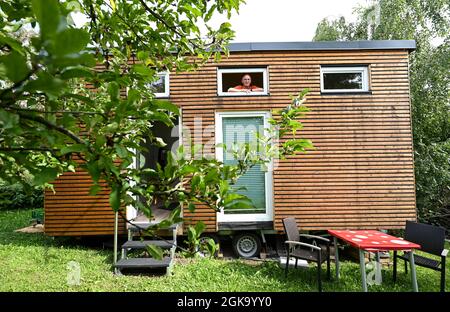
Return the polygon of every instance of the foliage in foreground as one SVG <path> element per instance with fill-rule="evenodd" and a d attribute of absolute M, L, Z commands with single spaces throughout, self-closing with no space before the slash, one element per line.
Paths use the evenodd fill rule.
<path fill-rule="evenodd" d="M 13 183 L 31 179 L 33 184 L 50 187 L 56 177 L 66 171 L 74 171 L 78 166 L 88 171 L 94 182 L 88 194 L 95 195 L 107 186 L 110 191 L 109 201 L 113 210 L 122 214 L 122 207 L 133 206 L 152 219 L 151 206 L 160 205 L 175 207 L 170 217 L 158 226 L 164 227 L 181 221 L 181 206 L 195 212 L 196 203 L 201 203 L 217 211 L 236 207 L 251 207 L 253 203 L 245 196 L 239 194 L 233 185 L 248 169 L 257 164 L 265 165 L 276 155 L 284 157 L 313 147 L 310 141 L 297 138 L 292 134 L 303 125 L 297 120 L 307 109 L 301 105 L 305 92 L 301 92 L 285 110 L 274 113 L 268 138 L 263 135 L 256 138 L 263 154 L 251 150 L 248 145 L 228 147 L 237 160 L 237 164 L 227 165 L 204 153 L 202 146 L 181 146 L 175 155 L 168 153 L 167 165 L 154 168 L 133 168 L 134 159 L 146 151 L 145 145 L 163 147 L 167 144 L 153 131 L 157 123 L 173 128 L 180 109 L 168 101 L 158 99 L 149 84 L 158 80 L 160 72 L 184 72 L 194 70 L 209 60 L 217 61 L 227 53 L 227 44 L 233 35 L 229 22 L 222 23 L 216 30 L 209 26 L 213 14 L 222 13 L 228 16 L 237 11 L 242 0 L 219 0 L 214 2 L 189 0 L 165 1 L 136 0 L 124 1 L 107 1 L 7 0 L 0 3 L 0 167 L 0 178 Z M 89 22 L 78 27 L 73 21 L 74 13 L 83 13 Z M 279 134 L 284 143 L 275 144 L 273 134 Z M 206 34 L 199 29 L 198 24 L 206 25 Z M 155 248 L 152 253 L 161 258 L 161 251 Z M 92 85 L 96 90 L 85 88 L 86 84 Z M 103 65 L 102 70 L 96 70 L 96 65 Z M 131 57 L 138 61 L 129 63 Z M 128 96 L 122 96 L 125 89 Z"/>

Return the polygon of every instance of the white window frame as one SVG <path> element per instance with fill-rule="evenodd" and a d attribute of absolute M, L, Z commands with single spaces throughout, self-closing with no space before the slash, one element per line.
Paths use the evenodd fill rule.
<path fill-rule="evenodd" d="M 170 78 L 169 80 L 170 73 L 167 71 L 163 72 L 159 72 L 157 75 L 160 77 L 164 77 L 164 84 L 165 88 L 164 92 L 158 92 L 154 93 L 155 97 L 158 98 L 168 98 L 170 94 Z"/>
<path fill-rule="evenodd" d="M 267 166 L 267 171 L 265 174 L 265 188 L 266 214 L 258 214 L 254 213 L 250 214 L 225 214 L 223 211 L 217 212 L 216 217 L 217 222 L 236 222 L 257 221 L 255 222 L 264 221 L 273 221 L 274 210 L 273 207 L 273 161 Z M 216 112 L 215 117 L 215 143 L 218 144 L 223 143 L 223 134 L 222 119 L 225 117 L 264 117 L 264 128 L 267 129 L 269 125 L 268 121 L 271 116 L 270 112 L 264 111 L 243 111 L 241 112 Z M 224 152 L 222 147 L 216 147 L 216 159 L 222 162 Z M 265 134 L 267 135 L 266 130 Z"/>
<path fill-rule="evenodd" d="M 269 94 L 268 73 L 268 67 L 262 67 L 260 68 L 217 68 L 217 92 L 218 96 L 250 96 L 267 95 Z M 263 86 L 260 86 L 265 90 L 262 92 L 253 92 L 249 93 L 241 92 L 222 92 L 222 73 L 243 73 L 241 74 L 249 73 L 263 73 Z"/>
<path fill-rule="evenodd" d="M 325 66 L 321 66 L 320 72 L 320 76 L 321 92 L 324 93 L 352 93 L 369 92 L 369 83 L 368 66 L 329 66 L 323 65 Z M 362 89 L 324 89 L 324 73 L 362 73 Z"/>

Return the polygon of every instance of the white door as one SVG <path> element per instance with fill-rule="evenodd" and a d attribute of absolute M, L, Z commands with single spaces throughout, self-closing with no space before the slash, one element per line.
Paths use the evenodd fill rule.
<path fill-rule="evenodd" d="M 272 167 L 270 163 L 268 171 L 263 171 L 261 166 L 259 165 L 253 167 L 237 180 L 236 187 L 245 187 L 247 190 L 239 190 L 238 193 L 243 194 L 251 199 L 255 207 L 251 208 L 245 207 L 234 209 L 230 209 L 217 213 L 217 222 L 242 222 L 273 221 L 273 215 L 272 173 Z M 218 112 L 216 115 L 216 143 L 224 143 L 229 149 L 232 143 L 249 143 L 252 147 L 256 147 L 255 132 L 263 133 L 265 128 L 268 128 L 268 119 L 271 115 L 267 112 Z M 216 156 L 218 160 L 222 161 L 226 164 L 231 164 L 236 163 L 231 154 L 226 152 L 223 148 L 216 148 Z"/>

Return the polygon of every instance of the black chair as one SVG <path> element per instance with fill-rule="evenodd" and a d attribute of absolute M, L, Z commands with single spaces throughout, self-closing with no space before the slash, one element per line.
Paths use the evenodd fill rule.
<path fill-rule="evenodd" d="M 287 241 L 284 242 L 287 246 L 287 255 L 285 271 L 285 277 L 287 277 L 290 259 L 291 257 L 296 259 L 295 266 L 297 268 L 298 259 L 304 260 L 317 263 L 318 269 L 318 284 L 319 292 L 322 292 L 321 271 L 321 265 L 326 259 L 327 263 L 327 278 L 330 279 L 330 240 L 323 237 L 304 234 L 300 234 L 296 222 L 294 218 L 286 218 L 282 220 L 287 237 Z M 301 238 L 317 240 L 325 243 L 327 245 L 322 247 L 315 245 L 301 242 Z"/>
<path fill-rule="evenodd" d="M 415 254 L 414 255 L 414 261 L 416 265 L 432 269 L 441 272 L 440 292 L 445 292 L 445 263 L 448 250 L 444 249 L 445 239 L 445 229 L 441 227 L 410 221 L 406 221 L 405 235 L 404 239 L 411 242 L 421 245 L 421 251 L 441 257 L 441 261 Z M 405 268 L 405 273 L 407 273 L 407 265 L 409 261 L 409 253 L 404 253 L 401 255 L 397 255 L 397 251 L 394 251 L 394 257 L 393 278 L 394 282 L 396 281 L 397 269 L 397 258 L 404 260 Z"/>

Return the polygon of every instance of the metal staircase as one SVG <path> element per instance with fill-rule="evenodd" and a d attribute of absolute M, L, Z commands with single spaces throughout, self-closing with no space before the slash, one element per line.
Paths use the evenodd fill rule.
<path fill-rule="evenodd" d="M 152 223 L 146 223 L 128 227 L 128 241 L 121 245 L 121 258 L 115 262 L 114 266 L 116 274 L 121 275 L 123 269 L 166 269 L 166 274 L 170 275 L 172 270 L 176 247 L 177 241 L 178 224 L 173 225 L 168 229 L 172 236 L 172 240 L 133 240 L 134 237 L 141 239 L 140 236 L 133 235 L 137 232 L 141 231 L 141 230 L 153 225 Z M 135 258 L 129 257 L 128 252 L 132 250 L 141 250 L 146 249 L 148 245 L 155 245 L 165 250 L 169 250 L 169 255 L 160 260 L 149 257 L 139 257 Z"/>

